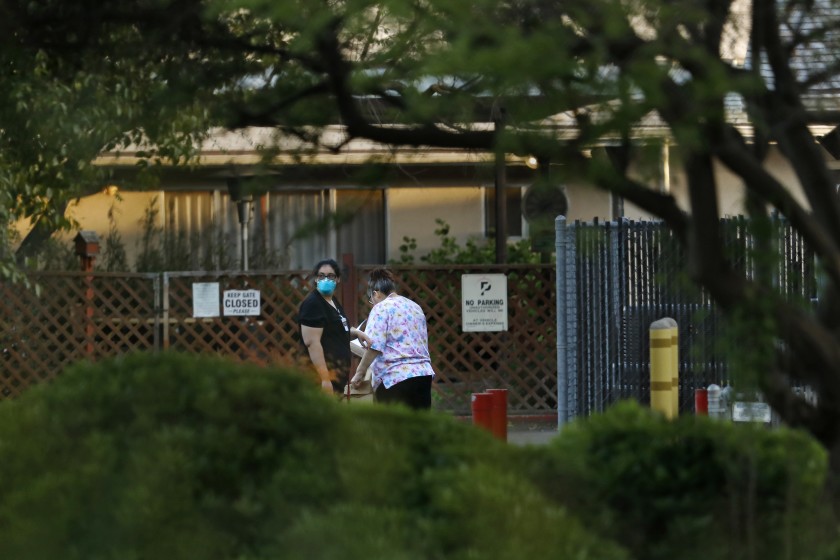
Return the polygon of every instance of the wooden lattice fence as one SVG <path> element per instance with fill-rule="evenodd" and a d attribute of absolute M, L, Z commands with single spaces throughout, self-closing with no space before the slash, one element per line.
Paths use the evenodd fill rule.
<path fill-rule="evenodd" d="M 13 397 L 30 386 L 54 377 L 69 364 L 82 359 L 94 360 L 130 351 L 153 350 L 160 347 L 159 333 L 160 317 L 157 311 L 160 299 L 160 276 L 155 274 L 131 274 L 37 273 L 30 276 L 30 288 L 20 284 L 0 283 L 0 348 L 2 363 L 0 374 L 0 398 Z"/>
<path fill-rule="evenodd" d="M 178 350 L 183 352 L 210 353 L 258 363 L 288 363 L 299 359 L 296 318 L 298 305 L 313 287 L 306 270 L 281 272 L 124 274 L 108 273 L 43 273 L 30 276 L 34 289 L 0 282 L 0 351 L 2 355 L 0 398 L 14 397 L 30 386 L 57 376 L 67 365 L 82 359 L 95 360 L 132 351 Z M 471 393 L 490 388 L 507 388 L 511 413 L 547 413 L 555 411 L 557 393 L 554 282 L 555 266 L 508 266 L 395 267 L 402 293 L 418 302 L 427 314 L 431 352 L 438 379 L 435 385 L 436 408 L 462 414 L 469 411 Z M 509 331 L 503 332 L 461 332 L 461 274 L 507 274 L 508 282 Z M 193 284 L 218 283 L 219 291 L 253 289 L 260 291 L 262 313 L 254 317 L 193 317 Z M 371 267 L 352 267 L 347 271 L 344 301 L 352 321 L 357 322 L 367 315 L 367 273 Z"/>
<path fill-rule="evenodd" d="M 462 413 L 470 411 L 470 394 L 490 388 L 507 388 L 510 411 L 515 414 L 555 412 L 557 399 L 557 381 L 555 265 L 447 265 L 433 266 L 391 267 L 399 279 L 401 293 L 419 303 L 427 315 L 431 357 L 438 376 L 435 386 L 435 399 L 439 408 Z M 503 332 L 463 332 L 461 313 L 461 276 L 465 274 L 506 274 L 508 287 L 508 330 Z M 367 274 L 373 267 L 361 265 L 358 269 L 358 308 L 366 311 L 369 307 L 366 300 Z"/>
<path fill-rule="evenodd" d="M 163 348 L 189 352 L 209 352 L 264 364 L 296 360 L 298 353 L 296 314 L 298 306 L 312 288 L 307 271 L 292 271 L 280 273 L 224 273 L 220 274 L 202 273 L 164 273 Z M 193 318 L 192 287 L 193 283 L 218 282 L 220 291 L 258 289 L 261 297 L 261 314 L 253 317 L 231 317 Z"/>

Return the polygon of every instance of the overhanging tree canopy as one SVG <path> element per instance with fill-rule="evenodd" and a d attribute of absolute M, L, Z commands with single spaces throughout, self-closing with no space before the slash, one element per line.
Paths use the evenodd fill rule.
<path fill-rule="evenodd" d="M 212 125 L 225 127 L 268 126 L 318 144 L 323 126 L 341 123 L 348 139 L 365 138 L 386 144 L 530 154 L 561 163 L 599 188 L 608 190 L 665 220 L 685 247 L 691 275 L 731 316 L 745 312 L 757 325 L 767 318 L 773 329 L 756 329 L 747 343 L 765 357 L 757 373 L 760 389 L 788 423 L 808 429 L 832 452 L 834 471 L 840 473 L 840 230 L 840 204 L 822 150 L 809 126 L 818 123 L 840 125 L 837 93 L 839 9 L 829 0 L 752 1 L 751 11 L 732 1 L 591 0 L 583 3 L 536 0 L 393 0 L 295 1 L 243 0 L 27 1 L 6 1 L 0 9 L 0 53 L 4 66 L 0 111 L 3 208 L 13 216 L 36 215 L 59 193 L 72 193 L 94 152 L 144 137 L 159 148 L 151 157 L 189 157 L 191 141 Z M 747 278 L 728 262 L 720 234 L 715 161 L 742 180 L 756 224 L 772 209 L 785 216 L 818 254 L 827 280 L 817 313 L 781 298 L 768 274 Z M 653 117 L 676 147 L 688 180 L 688 206 L 629 173 L 630 161 L 643 155 L 637 129 Z M 763 165 L 771 146 L 777 146 L 802 186 L 806 203 L 800 203 Z M 811 385 L 820 395 L 815 406 L 791 392 L 791 383 Z M 583 155 L 590 146 L 607 143 L 613 146 L 611 163 Z M 500 109 L 506 114 L 503 133 L 489 125 Z M 575 125 L 558 127 L 561 113 Z M 328 147 L 341 151 L 342 141 Z"/>

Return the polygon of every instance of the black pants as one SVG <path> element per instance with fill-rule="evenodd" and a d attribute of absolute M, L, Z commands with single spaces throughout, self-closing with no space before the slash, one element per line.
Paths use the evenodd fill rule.
<path fill-rule="evenodd" d="M 427 410 L 431 408 L 431 389 L 433 377 L 429 375 L 410 378 L 396 384 L 389 389 L 385 388 L 384 384 L 380 384 L 377 388 L 375 394 L 375 402 L 384 404 L 397 403 L 402 404 L 416 410 Z"/>

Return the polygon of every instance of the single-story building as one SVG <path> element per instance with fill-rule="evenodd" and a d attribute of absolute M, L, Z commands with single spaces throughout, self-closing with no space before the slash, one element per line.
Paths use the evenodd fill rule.
<path fill-rule="evenodd" d="M 82 229 L 96 231 L 103 240 L 117 231 L 131 269 L 150 244 L 166 242 L 182 269 L 233 269 L 242 266 L 243 238 L 251 268 L 305 269 L 321 258 L 352 252 L 360 265 L 399 260 L 407 238 L 417 243 L 409 253 L 419 256 L 440 245 L 439 220 L 450 226 L 449 234 L 462 244 L 471 238 L 493 242 L 495 183 L 493 154 L 425 148 L 394 148 L 354 139 L 337 152 L 322 149 L 301 154 L 300 145 L 287 139 L 267 166 L 262 161 L 261 149 L 275 140 L 275 129 L 246 129 L 212 133 L 200 147 L 196 160 L 187 165 L 165 167 L 155 184 L 137 185 L 139 154 L 132 149 L 102 154 L 97 163 L 112 169 L 114 180 L 96 194 L 79 199 L 67 211 Z M 568 220 L 651 219 L 645 212 L 573 177 L 564 176 L 562 162 L 551 165 L 551 175 L 566 191 Z M 529 238 L 529 222 L 523 215 L 523 197 L 537 177 L 536 165 L 527 156 L 507 155 L 505 178 L 507 239 Z M 666 132 L 654 122 L 646 129 L 640 129 L 640 137 L 656 138 L 662 154 L 654 167 L 635 171 L 654 187 L 671 193 L 685 204 L 686 181 L 674 147 L 661 140 Z M 743 190 L 736 179 L 722 166 L 718 167 L 722 216 L 743 214 Z M 795 176 L 779 153 L 771 152 L 766 166 L 802 200 Z M 337 126 L 326 134 L 339 144 L 342 130 Z M 250 202 L 236 203 L 237 190 L 251 195 Z M 830 127 L 817 127 L 815 136 L 829 133 Z M 75 232 L 67 232 L 68 246 Z"/>

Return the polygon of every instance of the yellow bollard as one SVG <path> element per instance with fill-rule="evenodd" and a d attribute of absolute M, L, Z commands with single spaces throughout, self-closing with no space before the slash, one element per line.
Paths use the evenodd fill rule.
<path fill-rule="evenodd" d="M 672 373 L 673 363 L 672 353 L 673 337 L 672 319 L 659 319 L 651 324 L 649 333 L 650 337 L 650 407 L 661 412 L 670 420 L 676 416 L 673 406 L 673 377 Z"/>
<path fill-rule="evenodd" d="M 672 335 L 671 354 L 672 366 L 671 364 L 672 385 L 671 389 L 672 397 L 672 411 L 673 417 L 678 417 L 680 412 L 679 407 L 679 357 L 678 334 L 678 325 L 672 318 L 673 324 L 671 331 Z"/>

